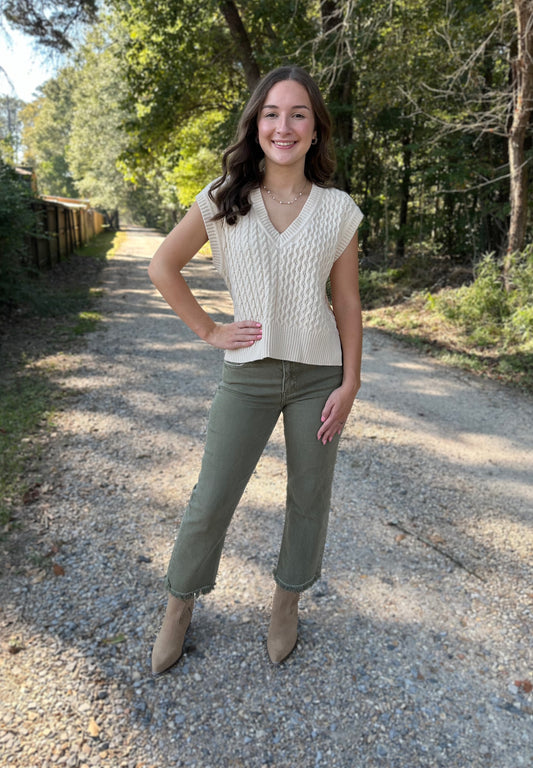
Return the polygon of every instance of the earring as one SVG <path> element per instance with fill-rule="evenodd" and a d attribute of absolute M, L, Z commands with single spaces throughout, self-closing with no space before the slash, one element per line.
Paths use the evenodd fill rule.
<path fill-rule="evenodd" d="M 318 142 L 318 140 L 316 136 L 312 139 L 311 145 L 316 145 Z"/>

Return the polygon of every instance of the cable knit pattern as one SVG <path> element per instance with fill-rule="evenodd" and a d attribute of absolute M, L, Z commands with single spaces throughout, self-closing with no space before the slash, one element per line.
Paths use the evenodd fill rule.
<path fill-rule="evenodd" d="M 225 359 L 230 362 L 241 363 L 269 357 L 314 365 L 342 365 L 342 350 L 334 316 L 327 299 L 326 284 L 334 262 L 346 248 L 364 216 L 348 194 L 334 188 L 322 188 L 314 185 L 300 213 L 287 229 L 279 233 L 270 220 L 259 189 L 255 189 L 251 194 L 252 209 L 232 227 L 222 221 L 211 221 L 217 209 L 208 196 L 209 185 L 196 198 L 203 216 L 212 251 L 214 265 L 223 277 L 233 300 L 235 320 L 254 320 L 262 323 L 263 339 L 248 348 L 225 351 Z"/>

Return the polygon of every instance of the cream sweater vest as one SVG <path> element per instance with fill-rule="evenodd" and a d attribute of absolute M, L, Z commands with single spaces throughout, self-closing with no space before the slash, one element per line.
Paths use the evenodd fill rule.
<path fill-rule="evenodd" d="M 197 197 L 210 242 L 215 267 L 224 279 L 233 301 L 235 321 L 252 320 L 262 322 L 262 340 L 247 348 L 224 352 L 227 362 L 242 363 L 268 357 L 295 362 L 318 365 L 342 365 L 342 350 L 334 315 L 327 300 L 326 283 L 333 264 L 346 248 L 364 216 L 348 194 L 336 189 L 313 186 L 300 214 L 285 231 L 279 233 L 270 221 L 259 187 L 252 191 L 250 198 L 252 205 L 250 212 L 230 227 L 224 220 L 211 221 L 218 209 L 208 196 L 209 184 Z"/>

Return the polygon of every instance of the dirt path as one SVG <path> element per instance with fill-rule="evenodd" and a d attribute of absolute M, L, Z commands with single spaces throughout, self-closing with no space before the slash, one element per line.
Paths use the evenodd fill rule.
<path fill-rule="evenodd" d="M 533 401 L 508 388 L 449 369 L 371 330 L 365 336 L 363 387 L 341 443 L 323 579 L 302 597 L 300 645 L 287 664 L 275 669 L 267 662 L 265 644 L 273 568 L 283 523 L 284 447 L 279 424 L 242 501 L 228 536 L 217 589 L 197 604 L 186 657 L 171 675 L 154 682 L 149 675 L 148 656 L 164 607 L 163 577 L 175 530 L 199 468 L 209 404 L 217 383 L 222 356 L 196 339 L 172 314 L 147 280 L 146 266 L 161 238 L 151 231 L 133 230 L 104 273 L 103 322 L 81 353 L 58 355 L 41 362 L 68 394 L 34 479 L 42 483 L 40 499 L 25 511 L 27 523 L 2 546 L 0 692 L 0 765 L 21 768 L 56 766 L 140 766 L 326 768 L 513 768 L 533 765 L 532 620 Z M 219 320 L 230 312 L 230 304 L 207 259 L 200 258 L 187 267 L 192 287 Z M 10 654 L 10 642 L 23 649 Z"/>

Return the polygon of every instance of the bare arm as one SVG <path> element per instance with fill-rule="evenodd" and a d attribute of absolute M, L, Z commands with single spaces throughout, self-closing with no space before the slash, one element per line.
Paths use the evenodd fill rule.
<path fill-rule="evenodd" d="M 341 386 L 329 396 L 322 413 L 322 424 L 316 437 L 325 444 L 331 441 L 335 434 L 340 434 L 347 419 L 360 386 L 360 376 L 362 352 L 362 318 L 359 291 L 358 262 L 358 239 L 356 233 L 343 253 L 334 264 L 330 276 L 333 308 L 340 337 L 343 355 L 343 380 Z"/>
<path fill-rule="evenodd" d="M 148 272 L 151 280 L 174 311 L 200 338 L 215 347 L 226 349 L 236 349 L 250 346 L 261 337 L 261 323 L 252 320 L 226 324 L 218 324 L 208 315 L 195 298 L 181 273 L 183 268 L 209 239 L 198 204 L 195 202 L 181 221 L 165 239 L 153 256 Z"/>

